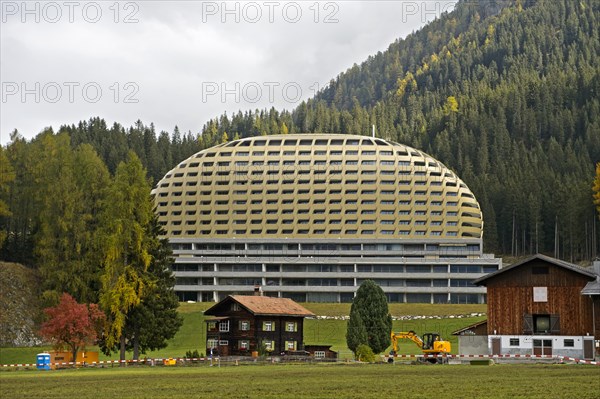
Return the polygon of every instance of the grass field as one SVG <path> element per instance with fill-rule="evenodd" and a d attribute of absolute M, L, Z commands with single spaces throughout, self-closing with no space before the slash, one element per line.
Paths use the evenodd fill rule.
<path fill-rule="evenodd" d="M 179 310 L 185 321 L 175 337 L 169 341 L 167 348 L 146 354 L 149 357 L 183 357 L 187 350 L 205 352 L 206 335 L 203 312 L 213 303 L 182 303 Z M 351 358 L 352 356 L 345 343 L 345 337 L 347 320 L 323 320 L 307 319 L 305 323 L 304 335 L 306 344 L 326 344 L 333 345 L 332 349 L 338 351 L 341 358 Z M 456 337 L 451 336 L 451 332 L 483 319 L 483 317 L 471 317 L 458 319 L 427 319 L 411 321 L 394 321 L 394 331 L 401 331 L 413 330 L 420 334 L 426 332 L 437 332 L 453 344 L 453 354 L 458 350 Z M 485 312 L 485 305 L 441 305 L 419 304 L 389 304 L 390 312 L 393 316 L 414 315 L 445 315 L 468 314 L 475 312 Z M 36 347 L 34 348 L 0 348 L 0 364 L 30 363 L 35 361 L 35 355 L 42 351 L 52 349 L 48 347 Z M 330 316 L 341 316 L 349 314 L 350 304 L 337 304 L 309 303 L 303 305 L 316 314 Z M 400 353 L 413 354 L 419 353 L 419 349 L 412 342 L 400 342 Z M 111 358 L 100 354 L 100 360 L 107 360 Z"/>
<path fill-rule="evenodd" d="M 364 398 L 467 398 L 560 398 L 597 399 L 600 394 L 600 368 L 593 366 L 569 365 L 502 365 L 488 366 L 442 365 L 417 366 L 376 364 L 322 364 L 318 365 L 251 365 L 247 366 L 168 368 L 132 367 L 128 368 L 17 372 L 0 373 L 0 398 L 5 399 L 30 397 L 94 399 L 99 398 L 138 398 L 165 397 L 171 399 L 196 397 L 217 398 Z"/>

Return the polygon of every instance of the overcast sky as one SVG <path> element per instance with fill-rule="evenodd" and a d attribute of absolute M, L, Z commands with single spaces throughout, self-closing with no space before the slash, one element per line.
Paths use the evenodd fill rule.
<path fill-rule="evenodd" d="M 158 130 L 172 131 L 176 125 L 184 132 L 199 132 L 206 121 L 225 112 L 261 108 L 291 109 L 355 63 L 359 64 L 369 56 L 385 50 L 391 42 L 416 30 L 443 12 L 452 10 L 455 0 L 421 1 L 286 1 L 228 2 L 174 1 L 90 2 L 41 2 L 1 1 L 0 78 L 2 84 L 0 144 L 6 144 L 12 131 L 17 128 L 24 137 L 31 138 L 46 126 L 57 127 L 97 116 L 129 126 L 139 119 L 148 124 L 153 122 Z"/>

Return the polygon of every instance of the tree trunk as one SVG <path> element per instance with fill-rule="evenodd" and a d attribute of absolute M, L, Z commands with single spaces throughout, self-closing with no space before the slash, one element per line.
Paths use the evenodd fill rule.
<path fill-rule="evenodd" d="M 133 360 L 139 360 L 139 340 L 136 334 L 133 339 Z"/>
<path fill-rule="evenodd" d="M 72 351 L 71 350 L 72 356 L 73 366 L 75 369 L 76 365 L 77 359 L 78 348 L 77 346 L 73 346 L 71 347 Z"/>
<path fill-rule="evenodd" d="M 120 360 L 123 361 L 125 360 L 126 352 L 126 339 L 124 335 L 122 334 L 120 337 Z"/>

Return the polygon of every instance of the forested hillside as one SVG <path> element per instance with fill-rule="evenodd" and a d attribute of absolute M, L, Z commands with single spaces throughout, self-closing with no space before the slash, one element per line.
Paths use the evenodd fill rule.
<path fill-rule="evenodd" d="M 504 7 L 490 7 L 490 2 L 459 2 L 452 13 L 445 14 L 435 21 L 336 77 L 318 95 L 291 111 L 257 110 L 221 116 L 207 122 L 199 135 L 161 132 L 140 122 L 128 129 L 117 124 L 109 127 L 100 117 L 61 128 L 60 133 L 68 133 L 73 149 L 84 143 L 91 144 L 112 174 L 131 148 L 137 153 L 154 182 L 181 160 L 199 150 L 227 140 L 247 136 L 300 132 L 325 132 L 369 135 L 374 124 L 378 136 L 422 149 L 455 170 L 475 193 L 483 209 L 485 224 L 485 251 L 515 255 L 542 252 L 573 261 L 590 259 L 596 256 L 599 229 L 592 198 L 592 184 L 596 162 L 600 161 L 600 0 L 507 0 L 493 3 Z M 20 228 L 20 247 L 11 247 L 11 236 L 6 240 L 2 256 L 19 251 L 21 261 L 30 254 L 36 226 L 27 221 L 28 190 L 38 190 L 19 183 L 24 165 L 30 162 L 37 139 L 30 143 L 15 139 L 6 151 L 17 177 L 2 194 L 14 215 L 0 218 L 2 231 Z"/>

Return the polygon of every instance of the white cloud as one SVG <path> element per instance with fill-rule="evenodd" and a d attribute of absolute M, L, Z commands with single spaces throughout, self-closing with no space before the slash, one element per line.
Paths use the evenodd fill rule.
<path fill-rule="evenodd" d="M 50 3 L 37 2 L 27 3 L 31 13 L 24 12 L 21 2 L 3 1 L 0 40 L 0 76 L 2 83 L 2 101 L 0 105 L 0 144 L 6 144 L 11 131 L 16 128 L 29 139 L 47 126 L 57 127 L 97 116 L 105 118 L 110 125 L 114 120 L 128 126 L 138 119 L 146 123 L 154 122 L 157 129 L 171 131 L 176 124 L 184 131 L 198 132 L 207 120 L 226 112 L 267 107 L 292 109 L 296 104 L 286 100 L 282 89 L 286 84 L 301 88 L 303 100 L 314 94 L 315 82 L 320 87 L 355 63 L 361 63 L 370 55 L 385 50 L 392 41 L 417 29 L 434 16 L 435 2 L 425 2 L 359 1 L 325 2 L 169 2 L 165 1 L 120 2 L 118 16 L 113 2 L 80 2 L 73 10 L 73 23 L 69 22 L 69 9 L 62 2 Z M 222 102 L 221 87 L 234 91 L 237 83 L 248 91 L 239 93 L 239 101 L 230 93 Z M 436 3 L 438 11 L 450 11 L 451 0 Z M 203 99 L 203 88 L 218 86 L 218 92 Z M 243 100 L 255 97 L 257 85 L 263 93 L 256 103 Z M 97 23 L 89 23 L 98 7 L 103 11 Z M 276 82 L 273 99 L 269 99 L 269 88 L 265 82 Z M 103 93 L 97 102 L 91 102 L 98 86 Z M 51 24 L 57 6 L 63 17 Z M 69 81 L 78 83 L 69 99 Z M 138 23 L 123 23 L 126 16 L 137 19 Z M 54 103 L 57 87 L 62 89 L 62 96 Z M 127 94 L 138 103 L 124 103 Z M 324 23 L 327 16 L 334 23 Z M 81 91 L 87 83 L 89 91 Z"/>

